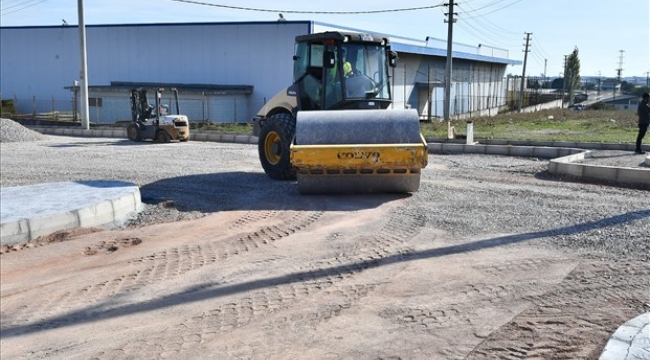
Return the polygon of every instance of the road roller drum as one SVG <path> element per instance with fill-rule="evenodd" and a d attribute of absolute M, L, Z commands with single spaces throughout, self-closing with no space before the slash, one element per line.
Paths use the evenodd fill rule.
<path fill-rule="evenodd" d="M 338 111 L 307 111 L 299 112 L 296 121 L 295 139 L 291 147 L 291 164 L 296 170 L 299 189 L 300 193 L 342 193 L 413 192 L 419 189 L 421 171 L 427 164 L 427 149 L 426 142 L 420 133 L 419 119 L 415 110 L 342 110 Z"/>

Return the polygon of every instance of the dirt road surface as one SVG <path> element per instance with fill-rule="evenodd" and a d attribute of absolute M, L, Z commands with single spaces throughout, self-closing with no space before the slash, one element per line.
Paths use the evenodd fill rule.
<path fill-rule="evenodd" d="M 49 182 L 96 177 L 109 169 L 115 179 L 137 182 L 149 207 L 140 218 L 119 229 L 58 234 L 67 241 L 39 240 L 28 246 L 5 249 L 1 257 L 1 359 L 596 359 L 616 327 L 650 308 L 650 268 L 648 264 L 649 192 L 560 181 L 545 174 L 545 161 L 473 155 L 432 155 L 422 178 L 422 191 L 409 195 L 329 196 L 299 196 L 294 183 L 269 181 L 260 169 L 255 146 L 199 143 L 134 145 L 118 140 L 53 137 L 45 143 L 3 145 L 3 184 L 15 184 L 20 175 L 4 170 L 19 166 L 6 155 L 31 156 L 33 165 L 20 170 L 25 178 L 46 172 Z M 54 159 L 75 148 L 103 153 L 122 166 L 108 165 L 97 159 L 83 164 L 52 165 Z M 152 164 L 161 172 L 157 179 L 144 179 L 136 164 Z M 170 158 L 155 162 L 162 150 L 180 162 L 182 169 L 169 170 Z M 207 150 L 213 162 L 196 153 Z"/>

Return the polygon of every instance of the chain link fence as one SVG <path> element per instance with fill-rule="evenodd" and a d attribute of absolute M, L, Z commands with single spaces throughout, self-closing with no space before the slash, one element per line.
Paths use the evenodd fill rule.
<path fill-rule="evenodd" d="M 18 120 L 56 121 L 63 122 L 80 122 L 80 114 L 78 101 L 74 98 L 57 98 L 53 96 L 48 98 L 39 98 L 35 96 L 31 98 L 21 98 L 1 99 L 2 105 L 2 110 L 1 114 L 3 118 L 12 118 Z M 186 115 L 192 123 L 234 123 L 246 123 L 250 121 L 249 108 L 247 98 L 231 98 L 206 97 L 198 99 L 183 99 L 179 100 L 180 114 Z M 89 97 L 89 106 L 88 115 L 90 123 L 105 125 L 130 122 L 132 118 L 130 101 L 128 97 L 104 96 L 106 97 Z M 170 113 L 175 114 L 176 110 L 175 98 L 163 97 L 160 104 L 167 106 Z"/>

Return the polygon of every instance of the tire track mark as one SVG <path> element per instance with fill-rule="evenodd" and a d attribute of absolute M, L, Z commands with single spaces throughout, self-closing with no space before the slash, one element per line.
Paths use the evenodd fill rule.
<path fill-rule="evenodd" d="M 194 349 L 217 339 L 220 335 L 266 318 L 270 315 L 289 311 L 296 303 L 315 296 L 331 296 L 338 300 L 321 306 L 307 314 L 293 314 L 282 317 L 278 320 L 269 322 L 265 326 L 281 330 L 293 326 L 315 326 L 338 315 L 375 289 L 376 284 L 339 285 L 345 280 L 353 279 L 354 275 L 379 264 L 382 258 L 390 255 L 408 253 L 407 240 L 416 236 L 425 224 L 424 219 L 416 209 L 399 208 L 388 214 L 388 219 L 374 236 L 362 236 L 351 239 L 365 250 L 351 255 L 344 254 L 334 258 L 312 262 L 287 284 L 276 284 L 255 292 L 254 294 L 205 311 L 154 337 L 147 337 L 137 349 L 126 345 L 97 354 L 96 359 L 109 359 L 114 354 L 127 352 L 130 357 L 143 358 L 152 353 L 159 357 L 165 356 L 180 357 L 187 349 Z M 161 349 L 161 344 L 166 344 L 165 349 Z"/>
<path fill-rule="evenodd" d="M 467 359 L 501 358 L 508 359 L 537 358 L 550 358 L 561 354 L 566 358 L 588 358 L 597 357 L 610 335 L 619 325 L 642 311 L 647 301 L 647 282 L 650 271 L 645 264 L 638 262 L 614 264 L 596 260 L 578 267 L 559 284 L 546 293 L 528 299 L 534 306 L 517 316 L 510 322 L 493 333 L 471 352 Z M 594 339 L 588 342 L 583 339 Z"/>
<path fill-rule="evenodd" d="M 285 212 L 282 216 L 287 218 L 282 224 L 266 227 L 227 239 L 219 241 L 212 241 L 202 245 L 183 245 L 127 262 L 131 270 L 127 273 L 101 282 L 86 286 L 78 291 L 65 293 L 58 295 L 54 294 L 46 297 L 44 301 L 34 305 L 20 308 L 11 319 L 3 318 L 1 326 L 3 330 L 31 323 L 36 319 L 40 319 L 57 316 L 62 312 L 75 310 L 88 305 L 95 304 L 104 299 L 118 296 L 125 293 L 137 290 L 145 286 L 169 279 L 214 263 L 259 248 L 303 230 L 322 217 L 323 212 Z M 57 322 L 49 326 L 41 321 L 39 328 L 58 327 L 76 321 L 78 317 L 69 317 L 66 323 Z M 270 215 L 263 214 L 258 217 L 247 216 L 238 226 L 242 226 L 256 219 L 263 219 Z M 29 326 L 22 331 L 30 331 Z"/>

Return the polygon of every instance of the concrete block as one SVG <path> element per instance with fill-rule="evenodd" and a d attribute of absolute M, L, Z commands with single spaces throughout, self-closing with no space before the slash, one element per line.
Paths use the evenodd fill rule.
<path fill-rule="evenodd" d="M 549 146 L 563 148 L 573 148 L 578 146 L 578 144 L 574 142 L 562 141 L 555 141 L 557 142 L 552 142 Z"/>
<path fill-rule="evenodd" d="M 557 163 L 557 171 L 556 173 L 579 177 L 583 176 L 584 171 L 585 167 L 584 165 L 567 163 Z"/>
<path fill-rule="evenodd" d="M 112 201 L 104 201 L 104 202 L 81 209 L 78 212 L 79 221 L 81 227 L 91 227 L 114 223 L 115 219 Z"/>
<path fill-rule="evenodd" d="M 223 142 L 227 142 L 231 143 L 235 142 L 235 139 L 236 135 L 232 134 L 222 134 L 221 137 L 221 141 Z"/>
<path fill-rule="evenodd" d="M 64 129 L 62 128 L 54 128 L 52 133 L 55 135 L 63 135 Z"/>
<path fill-rule="evenodd" d="M 442 152 L 443 144 L 441 143 L 428 143 L 427 146 L 428 152 L 431 153 L 440 153 Z"/>
<path fill-rule="evenodd" d="M 191 140 L 198 141 L 207 141 L 208 139 L 208 134 L 206 133 L 190 133 L 191 139 Z"/>
<path fill-rule="evenodd" d="M 524 140 L 512 140 L 508 142 L 509 145 L 516 146 L 532 146 L 530 141 Z"/>
<path fill-rule="evenodd" d="M 526 157 L 532 157 L 533 155 L 533 149 L 535 149 L 531 147 L 517 146 L 512 146 L 510 147 L 509 148 L 509 155 L 511 156 Z"/>
<path fill-rule="evenodd" d="M 486 146 L 486 154 L 499 155 L 510 156 L 510 152 L 512 148 L 512 146 L 506 145 L 508 146 L 498 145 L 489 145 L 491 146 Z"/>
<path fill-rule="evenodd" d="M 131 213 L 140 209 L 141 203 L 139 189 L 136 193 L 128 194 L 122 196 L 118 198 L 112 200 L 112 204 L 115 218 L 117 219 L 128 216 Z"/>
<path fill-rule="evenodd" d="M 218 142 L 223 141 L 223 136 L 220 134 L 208 134 L 207 139 L 207 141 L 214 142 Z"/>
<path fill-rule="evenodd" d="M 534 147 L 533 150 L 533 156 L 536 157 L 547 159 L 551 159 L 559 157 L 559 153 L 557 148 L 545 147 Z"/>
<path fill-rule="evenodd" d="M 558 152 L 558 156 L 562 157 L 565 156 L 571 155 L 575 153 L 580 150 L 578 150 L 569 148 L 557 148 Z"/>
<path fill-rule="evenodd" d="M 442 146 L 442 152 L 445 153 L 462 153 L 463 149 L 463 145 L 448 143 L 443 143 Z"/>
<path fill-rule="evenodd" d="M 441 145 L 442 149 L 442 153 L 453 153 L 454 149 L 453 144 L 447 143 L 442 143 Z"/>
<path fill-rule="evenodd" d="M 643 169 L 623 168 L 619 168 L 617 180 L 618 182 L 634 184 L 645 184 L 650 185 L 650 169 Z"/>
<path fill-rule="evenodd" d="M 610 340 L 608 341 L 604 350 L 598 360 L 618 360 L 627 359 L 628 354 L 629 344 L 623 341 L 614 338 L 610 338 Z"/>
<path fill-rule="evenodd" d="M 63 135 L 68 136 L 73 136 L 74 132 L 74 129 L 69 128 L 65 128 L 63 132 Z"/>
<path fill-rule="evenodd" d="M 249 144 L 250 142 L 250 135 L 235 135 L 235 139 L 233 140 L 237 143 L 242 144 Z"/>
<path fill-rule="evenodd" d="M 597 145 L 600 149 L 607 150 L 627 150 L 629 145 L 627 144 L 607 143 L 592 143 Z M 633 150 L 634 150 L 634 145 L 631 145 L 633 146 L 628 149 Z"/>
<path fill-rule="evenodd" d="M 607 181 L 616 181 L 617 178 L 618 168 L 603 166 L 585 166 L 583 173 L 584 178 L 585 177 L 604 180 Z"/>
<path fill-rule="evenodd" d="M 76 212 L 72 212 L 65 212 L 37 217 L 29 219 L 28 222 L 30 230 L 30 239 L 34 239 L 40 236 L 45 236 L 57 231 L 74 228 L 79 226 L 79 220 Z"/>
<path fill-rule="evenodd" d="M 463 145 L 463 149 L 464 153 L 481 154 L 485 154 L 487 150 L 488 146 L 482 145 Z"/>
<path fill-rule="evenodd" d="M 126 129 L 118 129 L 113 131 L 115 131 L 114 137 L 124 138 L 128 138 Z"/>
<path fill-rule="evenodd" d="M 579 152 L 579 153 L 563 156 L 555 159 L 553 160 L 566 163 L 570 163 L 584 160 L 584 159 L 589 156 L 586 156 L 591 153 L 583 152 Z"/>
<path fill-rule="evenodd" d="M 30 233 L 27 219 L 20 219 L 15 221 L 11 221 L 0 224 L 0 245 L 9 245 L 13 244 L 26 243 L 29 239 Z"/>

